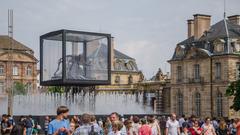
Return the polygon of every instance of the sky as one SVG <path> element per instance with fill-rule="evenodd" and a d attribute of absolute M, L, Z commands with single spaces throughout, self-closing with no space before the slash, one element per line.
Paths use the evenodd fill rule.
<path fill-rule="evenodd" d="M 31 48 L 35 51 L 35 56 L 39 59 L 39 36 L 49 32 L 61 29 L 66 29 L 95 32 L 110 33 L 115 39 L 115 49 L 116 49 L 136 59 L 139 68 L 148 79 L 152 76 L 161 68 L 163 72 L 170 72 L 170 66 L 167 61 L 172 57 L 177 43 L 187 38 L 187 20 L 193 18 L 193 14 L 198 13 L 212 15 L 211 22 L 213 24 L 223 19 L 224 5 L 224 0 L 1 0 L 0 5 L 0 35 L 7 35 L 8 31 L 7 24 L 8 24 L 7 20 L 8 9 L 13 9 L 14 13 L 14 38 L 24 44 Z M 226 10 L 227 16 L 240 14 L 240 0 L 226 0 Z"/>

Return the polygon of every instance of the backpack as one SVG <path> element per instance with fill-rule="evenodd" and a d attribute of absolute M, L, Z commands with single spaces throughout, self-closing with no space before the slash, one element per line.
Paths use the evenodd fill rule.
<path fill-rule="evenodd" d="M 95 132 L 94 129 L 94 124 L 93 126 L 92 124 L 91 129 L 89 133 L 89 135 L 98 135 L 98 132 Z"/>

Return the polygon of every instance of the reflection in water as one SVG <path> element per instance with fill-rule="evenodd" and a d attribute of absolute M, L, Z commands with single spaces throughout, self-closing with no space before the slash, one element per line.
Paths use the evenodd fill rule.
<path fill-rule="evenodd" d="M 115 111 L 121 114 L 145 114 L 154 113 L 152 108 L 150 104 L 145 104 L 143 93 L 137 92 L 133 93 L 127 92 L 116 92 L 98 91 L 97 93 L 93 92 L 85 92 L 81 91 L 81 92 L 74 94 L 62 93 L 64 94 L 50 94 L 42 93 L 30 95 L 18 95 L 14 97 L 14 115 L 26 115 L 30 114 L 35 115 L 55 115 L 56 113 L 55 111 L 58 105 L 64 105 L 68 106 L 70 110 L 70 114 L 81 114 L 85 112 L 88 112 L 96 114 L 109 114 L 114 111 Z M 5 98 L 0 100 L 0 104 L 1 108 L 0 110 L 0 114 L 7 112 L 7 98 Z"/>

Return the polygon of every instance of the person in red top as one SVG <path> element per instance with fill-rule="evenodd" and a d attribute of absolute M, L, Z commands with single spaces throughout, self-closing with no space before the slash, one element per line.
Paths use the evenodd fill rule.
<path fill-rule="evenodd" d="M 236 135 L 240 135 L 240 119 L 237 118 L 236 122 L 236 126 L 235 126 L 237 130 L 237 131 Z"/>
<path fill-rule="evenodd" d="M 199 123 L 196 119 L 193 123 L 193 127 L 189 128 L 189 133 L 190 131 L 191 135 L 201 135 L 203 130 L 199 125 Z"/>
<path fill-rule="evenodd" d="M 148 123 L 147 122 L 146 119 L 142 119 L 141 121 L 142 125 L 139 129 L 139 135 L 152 135 L 152 130 L 150 126 L 146 124 Z"/>

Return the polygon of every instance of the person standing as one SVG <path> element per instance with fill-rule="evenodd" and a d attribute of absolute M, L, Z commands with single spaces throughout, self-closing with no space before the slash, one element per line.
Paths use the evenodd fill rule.
<path fill-rule="evenodd" d="M 133 133 L 136 135 L 138 135 L 139 128 L 142 126 L 139 124 L 140 121 L 138 116 L 134 116 L 133 119 Z"/>
<path fill-rule="evenodd" d="M 44 127 L 45 135 L 48 135 L 48 126 L 50 122 L 50 120 L 49 116 L 46 116 L 45 119 L 44 123 Z"/>
<path fill-rule="evenodd" d="M 90 118 L 91 132 L 90 130 L 91 134 L 94 134 L 103 135 L 103 131 L 101 127 L 101 126 L 98 125 L 96 119 L 95 115 L 93 115 L 89 116 L 92 118 Z"/>
<path fill-rule="evenodd" d="M 33 122 L 30 116 L 27 116 L 27 117 L 24 121 L 26 129 L 26 135 L 32 135 L 33 127 Z"/>
<path fill-rule="evenodd" d="M 79 126 L 74 133 L 74 135 L 88 135 L 90 133 L 91 129 L 91 124 L 90 126 L 91 119 L 91 115 L 86 113 L 84 114 L 83 114 L 81 119 L 82 121 L 82 125 Z"/>
<path fill-rule="evenodd" d="M 155 116 L 149 116 L 148 119 L 149 126 L 151 127 L 152 131 L 152 135 L 161 135 L 160 128 L 158 124 L 159 123 L 155 121 L 157 120 L 153 117 Z"/>
<path fill-rule="evenodd" d="M 1 127 L 1 131 L 2 135 L 9 135 L 13 127 L 13 126 L 10 122 L 7 115 L 5 114 L 2 115 Z"/>
<path fill-rule="evenodd" d="M 162 116 L 160 121 L 160 125 L 161 133 L 163 135 L 165 135 L 166 123 L 167 121 L 165 116 Z"/>
<path fill-rule="evenodd" d="M 26 129 L 24 125 L 24 123 L 25 122 L 21 121 L 20 122 L 14 125 L 11 131 L 10 135 L 26 135 Z"/>
<path fill-rule="evenodd" d="M 211 120 L 208 116 L 205 120 L 205 122 L 202 126 L 203 130 L 203 135 L 216 135 L 215 130 L 212 124 L 211 125 Z"/>
<path fill-rule="evenodd" d="M 112 123 L 116 121 L 120 121 L 119 114 L 116 112 L 114 112 L 110 114 L 110 121 L 111 123 L 108 128 L 108 132 L 109 134 L 112 130 Z M 127 134 L 126 127 L 123 125 L 121 129 L 122 130 L 120 130 L 122 135 L 126 135 Z"/>
<path fill-rule="evenodd" d="M 112 131 L 109 132 L 108 135 L 122 135 L 121 130 L 123 126 L 123 125 L 121 121 L 113 121 L 112 124 Z"/>
<path fill-rule="evenodd" d="M 234 125 L 236 129 L 236 135 L 240 135 L 240 120 L 237 118 L 235 122 L 237 124 L 234 124 Z"/>
<path fill-rule="evenodd" d="M 59 106 L 57 109 L 57 115 L 55 119 L 49 123 L 48 128 L 48 134 L 51 135 L 70 135 L 70 133 L 69 129 L 70 129 L 69 125 L 69 121 L 67 120 L 66 120 L 68 116 L 69 112 L 69 109 L 65 106 Z"/>
<path fill-rule="evenodd" d="M 183 116 L 179 119 L 180 131 L 183 131 L 183 127 L 182 129 L 183 125 L 184 121 L 185 123 L 185 115 L 181 115 Z"/>
<path fill-rule="evenodd" d="M 180 135 L 180 128 L 179 123 L 176 119 L 176 115 L 177 114 L 173 113 L 172 112 L 170 120 L 167 121 L 166 126 L 166 133 L 164 134 L 169 135 Z"/>
<path fill-rule="evenodd" d="M 128 135 L 134 135 L 133 131 L 133 127 L 132 120 L 128 119 L 124 121 L 124 124 L 126 128 L 127 134 Z"/>
<path fill-rule="evenodd" d="M 76 123 L 72 122 L 70 122 L 70 134 L 73 135 L 76 130 Z"/>
<path fill-rule="evenodd" d="M 152 130 L 150 126 L 146 124 L 148 123 L 147 122 L 146 119 L 142 119 L 141 121 L 142 125 L 139 129 L 139 133 L 137 134 L 142 135 L 152 135 Z"/>
<path fill-rule="evenodd" d="M 228 135 L 229 133 L 226 123 L 224 119 L 221 119 L 219 123 L 219 125 L 216 131 L 217 131 L 217 135 Z"/>
<path fill-rule="evenodd" d="M 203 130 L 199 125 L 199 121 L 195 120 L 193 123 L 193 127 L 189 128 L 189 133 L 190 131 L 191 135 L 201 135 Z"/>

